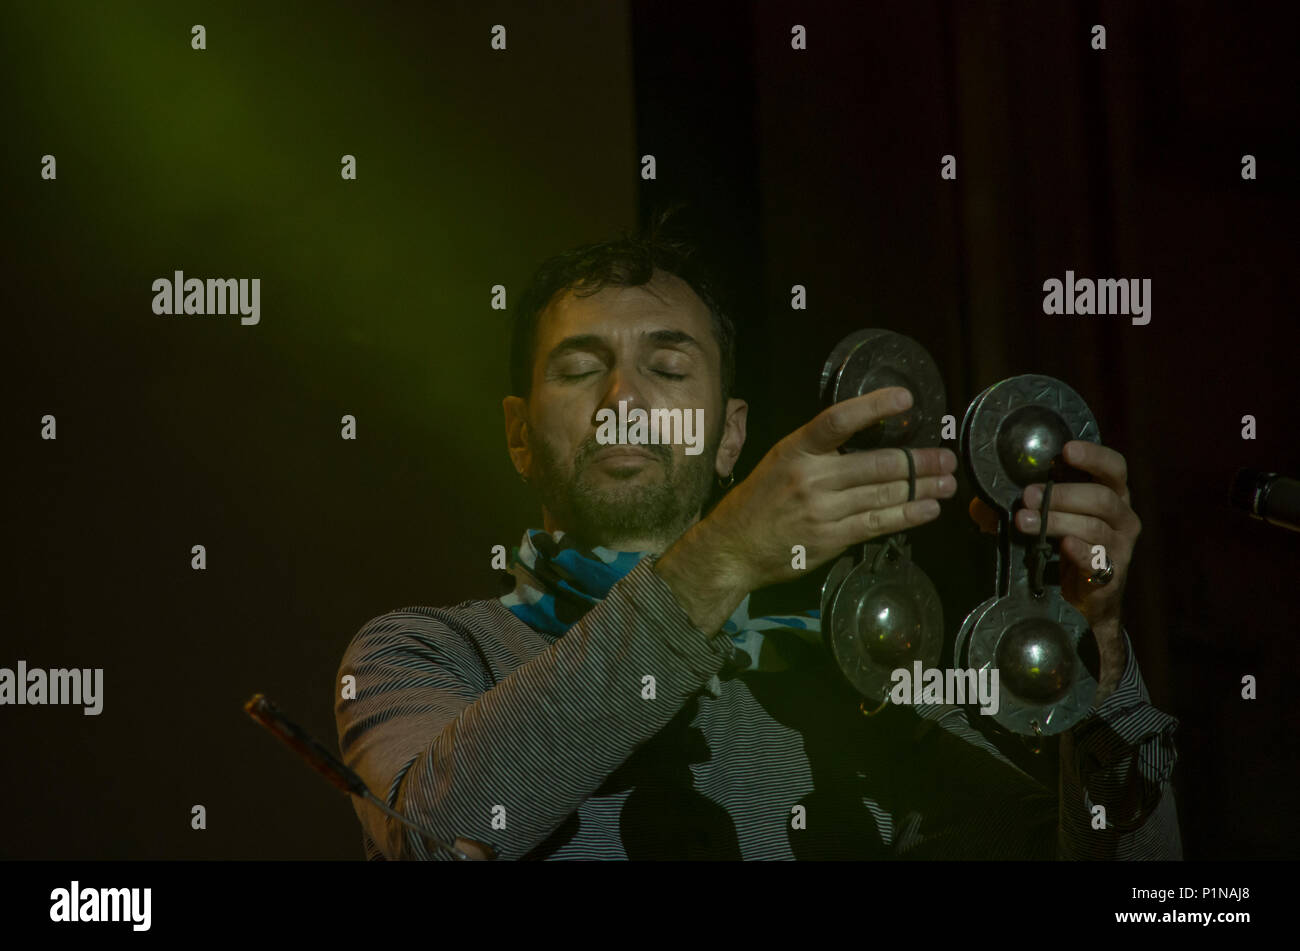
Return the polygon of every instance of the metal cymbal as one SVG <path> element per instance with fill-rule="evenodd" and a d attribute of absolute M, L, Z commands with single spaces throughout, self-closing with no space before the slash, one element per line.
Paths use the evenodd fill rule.
<path fill-rule="evenodd" d="M 938 445 L 941 422 L 945 407 L 945 391 L 936 365 L 925 349 L 912 338 L 884 329 L 869 329 L 853 332 L 838 343 L 824 365 L 821 374 L 820 397 L 826 406 L 889 386 L 903 386 L 913 394 L 913 405 L 909 410 L 888 418 L 854 435 L 845 445 L 845 449 L 910 448 Z"/>
<path fill-rule="evenodd" d="M 892 682 L 892 672 L 899 667 L 910 668 L 915 660 L 921 660 L 926 668 L 937 666 L 942 652 L 943 636 L 942 605 L 931 580 L 907 557 L 892 560 L 886 558 L 878 570 L 872 571 L 873 558 L 862 561 L 849 572 L 832 596 L 829 625 L 825 625 L 823 635 L 842 674 L 859 693 L 871 700 L 883 700 Z"/>

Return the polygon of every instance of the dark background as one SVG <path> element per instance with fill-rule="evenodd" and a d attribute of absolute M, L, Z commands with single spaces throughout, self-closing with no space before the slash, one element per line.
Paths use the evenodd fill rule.
<path fill-rule="evenodd" d="M 0 667 L 104 667 L 104 713 L 86 718 L 78 707 L 0 707 L 6 766 L 0 858 L 361 858 L 361 834 L 350 804 L 242 715 L 241 702 L 260 690 L 334 747 L 333 683 L 345 646 L 366 620 L 403 605 L 446 605 L 496 593 L 489 552 L 541 521 L 504 452 L 507 316 L 488 307 L 493 283 L 515 297 L 544 256 L 634 226 L 674 198 L 689 200 L 697 229 L 732 285 L 740 323 L 739 391 L 751 404 L 742 478 L 773 443 L 817 412 L 817 376 L 832 345 L 855 328 L 884 326 L 917 338 L 939 362 L 955 417 L 986 384 L 1026 371 L 1061 377 L 1089 401 L 1105 442 L 1127 456 L 1133 504 L 1143 522 L 1124 615 L 1155 703 L 1181 718 L 1176 784 L 1187 858 L 1295 857 L 1295 672 L 1300 536 L 1252 521 L 1225 504 L 1238 465 L 1300 475 L 1296 310 L 1295 43 L 1285 5 L 1129 3 L 601 3 L 383 5 L 354 10 L 314 4 L 38 4 L 8 9 L 0 50 L 4 86 L 3 301 L 12 329 L 5 350 L 10 615 L 0 637 Z M 990 551 L 964 513 L 971 489 L 966 476 L 938 524 L 914 535 L 915 556 L 941 584 L 949 633 L 992 586 Z M 154 316 L 150 283 L 179 269 L 194 277 L 261 277 L 262 319 Z M 1043 280 L 1076 276 L 1152 279 L 1152 318 L 1043 316 Z M 756 606 L 803 601 L 817 580 L 755 595 Z M 656 155 L 658 180 L 641 182 L 639 155 Z M 339 179 L 342 154 L 357 155 L 358 181 Z M 808 50 L 790 50 L 791 24 L 808 28 Z M 342 414 L 357 416 L 359 439 L 339 439 Z M 508 51 L 488 47 L 494 23 L 508 27 Z M 789 309 L 794 283 L 808 287 L 808 311 Z M 43 154 L 57 156 L 58 181 L 39 179 Z M 1257 156 L 1258 181 L 1240 179 L 1242 154 Z M 207 26 L 207 51 L 189 49 L 193 23 Z M 1242 675 L 1258 677 L 1259 700 L 1240 699 Z M 190 569 L 191 545 L 207 546 L 208 570 Z M 943 154 L 957 156 L 957 181 L 939 179 Z M 57 416 L 58 440 L 38 438 L 44 414 Z M 1107 26 L 1107 50 L 1091 50 L 1091 24 Z M 208 830 L 190 830 L 193 804 L 207 807 Z M 1242 415 L 1256 416 L 1258 439 L 1241 440 Z"/>

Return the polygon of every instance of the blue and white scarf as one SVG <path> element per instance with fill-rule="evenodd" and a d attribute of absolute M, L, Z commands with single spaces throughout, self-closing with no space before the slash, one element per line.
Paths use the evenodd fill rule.
<path fill-rule="evenodd" d="M 501 603 L 533 629 L 561 636 L 589 610 L 599 604 L 615 583 L 627 575 L 642 559 L 645 553 L 619 552 L 603 547 L 580 548 L 560 530 L 552 534 L 529 528 L 518 547 L 513 550 L 508 572 L 514 576 L 514 589 L 500 598 Z M 733 670 L 782 670 L 788 665 L 778 650 L 763 651 L 764 632 L 778 629 L 793 632 L 806 642 L 821 645 L 819 611 L 808 611 L 801 615 L 750 618 L 748 594 L 721 629 L 730 637 L 737 649 Z"/>

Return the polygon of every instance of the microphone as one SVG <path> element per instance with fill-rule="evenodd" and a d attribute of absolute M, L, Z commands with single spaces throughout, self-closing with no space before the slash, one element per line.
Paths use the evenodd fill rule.
<path fill-rule="evenodd" d="M 1230 503 L 1255 518 L 1300 533 L 1300 480 L 1284 477 L 1277 473 L 1253 469 L 1239 469 L 1234 477 L 1230 492 Z"/>

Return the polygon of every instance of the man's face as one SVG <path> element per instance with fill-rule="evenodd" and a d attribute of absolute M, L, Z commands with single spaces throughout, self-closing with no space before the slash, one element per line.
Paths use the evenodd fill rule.
<path fill-rule="evenodd" d="M 729 438 L 727 452 L 718 453 L 725 431 L 735 430 L 736 422 L 726 427 L 720 380 L 720 353 L 707 308 L 685 282 L 663 271 L 647 286 L 629 288 L 609 287 L 584 298 L 569 292 L 557 297 L 539 319 L 535 341 L 532 390 L 526 405 L 515 398 L 506 399 L 507 420 L 515 462 L 541 494 L 548 530 L 563 529 L 589 545 L 602 545 L 619 550 L 662 551 L 695 521 L 709 493 L 715 471 L 729 473 L 743 438 L 743 410 L 731 410 L 740 417 L 739 440 Z M 660 444 L 602 444 L 597 441 L 598 411 L 606 408 L 617 414 L 621 400 L 631 410 L 679 409 L 683 418 L 703 409 L 704 432 L 691 434 L 704 451 L 689 456 L 683 442 L 666 443 L 675 431 L 661 432 Z"/>

